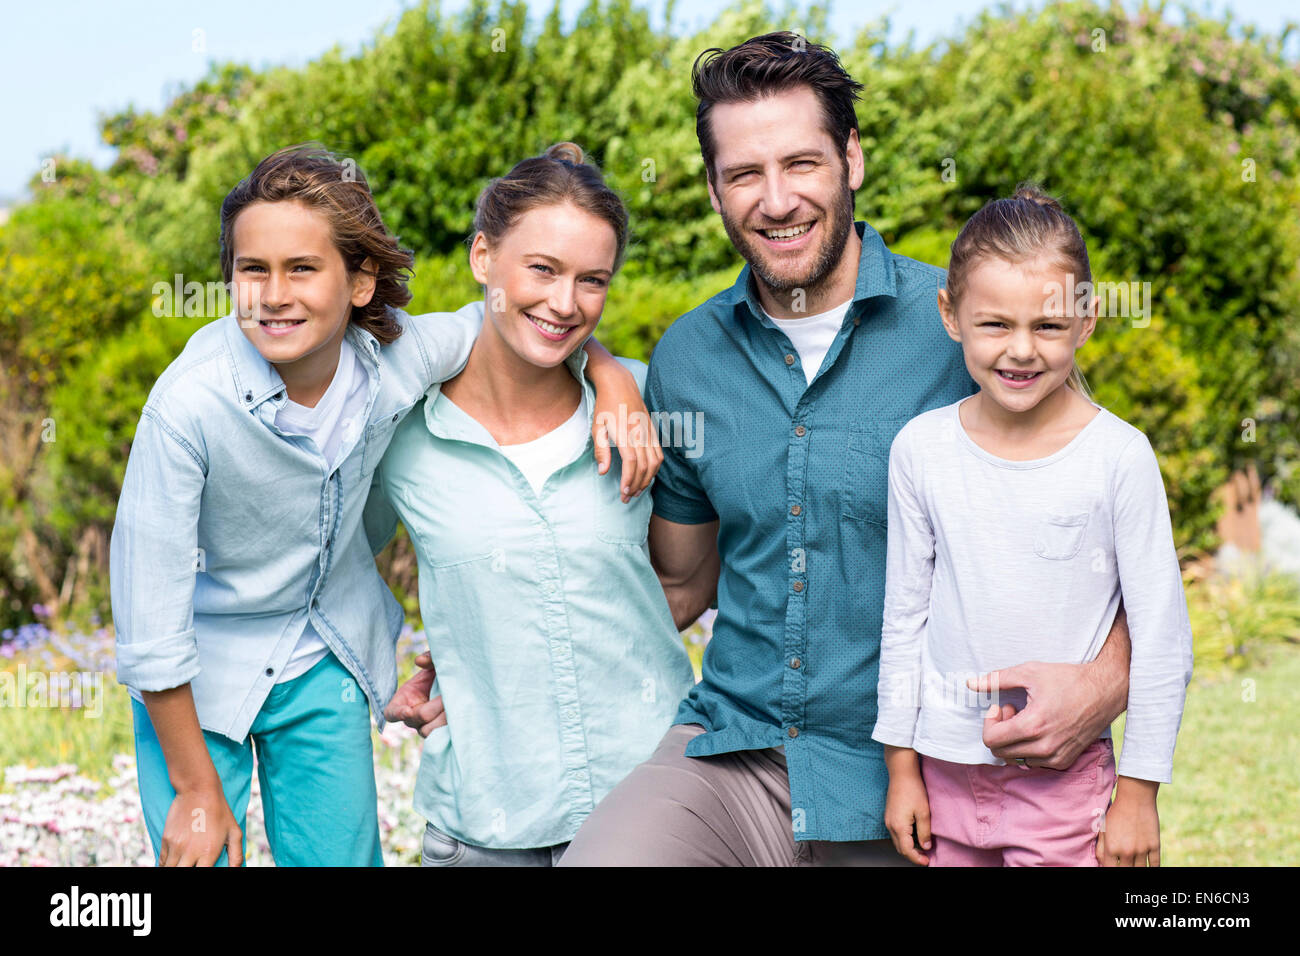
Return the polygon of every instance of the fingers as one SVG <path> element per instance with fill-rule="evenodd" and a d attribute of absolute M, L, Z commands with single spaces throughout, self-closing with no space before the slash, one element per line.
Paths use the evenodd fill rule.
<path fill-rule="evenodd" d="M 928 811 L 917 814 L 916 825 L 916 842 L 919 843 L 922 849 L 928 851 L 932 848 L 931 818 Z"/>
<path fill-rule="evenodd" d="M 226 850 L 229 867 L 242 867 L 244 862 L 243 835 L 238 825 L 232 825 L 227 832 Z"/>
<path fill-rule="evenodd" d="M 434 670 L 434 666 L 431 657 L 430 653 L 426 651 L 417 656 L 415 660 L 416 666 L 423 669 Z"/>
<path fill-rule="evenodd" d="M 410 725 L 417 726 L 421 737 L 427 738 L 435 728 L 447 725 L 447 718 L 441 695 L 419 709 L 419 722 Z"/>
<path fill-rule="evenodd" d="M 1148 853 L 1148 866 L 1155 867 L 1160 867 L 1160 851 L 1158 845 Z"/>
<path fill-rule="evenodd" d="M 597 415 L 597 420 L 593 428 L 593 437 L 595 457 L 598 463 L 598 475 L 604 475 L 609 470 L 611 459 L 611 454 L 606 426 Z"/>

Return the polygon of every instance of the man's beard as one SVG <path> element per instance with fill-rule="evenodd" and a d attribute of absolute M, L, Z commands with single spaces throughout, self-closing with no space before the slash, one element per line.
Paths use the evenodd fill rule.
<path fill-rule="evenodd" d="M 824 229 L 812 266 L 807 275 L 791 278 L 783 278 L 772 271 L 756 241 L 751 241 L 749 230 L 726 214 L 725 208 L 721 215 L 725 230 L 734 247 L 749 264 L 753 273 L 773 292 L 788 293 L 800 288 L 807 294 L 813 294 L 837 266 L 841 260 L 853 222 L 853 194 L 845 181 L 839 202 L 831 207 L 829 220 L 819 220 Z"/>

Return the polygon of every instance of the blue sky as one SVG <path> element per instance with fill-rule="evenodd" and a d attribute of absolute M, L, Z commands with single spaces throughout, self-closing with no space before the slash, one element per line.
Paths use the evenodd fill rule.
<path fill-rule="evenodd" d="M 65 0 L 51 7 L 38 3 L 6 4 L 0 36 L 0 85 L 3 95 L 3 134 L 0 138 L 0 206 L 19 195 L 44 158 L 62 150 L 106 165 L 113 153 L 99 142 L 97 116 L 133 105 L 138 109 L 159 110 L 172 92 L 204 75 L 210 61 L 234 60 L 259 66 L 306 63 L 336 44 L 354 52 L 413 3 L 409 0 L 230 0 L 215 2 L 144 0 Z M 863 25 L 889 13 L 896 39 L 913 29 L 920 43 L 955 34 L 987 4 L 968 0 L 929 0 L 925 3 L 862 0 L 832 4 L 831 26 L 837 40 L 849 38 Z M 1230 8 L 1236 19 L 1277 32 L 1288 18 L 1300 19 L 1300 9 L 1282 0 L 1202 0 L 1194 6 L 1206 14 Z M 673 19 L 679 33 L 706 26 L 726 3 L 722 0 L 683 0 Z M 665 0 L 646 0 L 656 24 L 663 24 Z M 579 0 L 562 0 L 569 17 L 584 4 Z M 460 10 L 465 0 L 444 0 L 444 10 Z M 196 31 L 201 31 L 202 49 L 195 50 Z M 1031 4 L 1021 0 L 1011 5 L 1020 10 Z M 550 9 L 548 1 L 534 5 L 539 10 Z"/>

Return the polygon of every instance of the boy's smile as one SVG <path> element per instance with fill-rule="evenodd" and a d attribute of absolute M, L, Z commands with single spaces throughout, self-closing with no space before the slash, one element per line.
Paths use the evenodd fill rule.
<path fill-rule="evenodd" d="M 241 330 L 266 360 L 276 366 L 295 401 L 312 407 L 327 388 L 337 364 L 338 350 L 354 307 L 368 304 L 374 289 L 374 278 L 361 271 L 350 277 L 325 216 L 302 203 L 293 201 L 254 202 L 240 212 L 233 225 L 233 275 Z"/>

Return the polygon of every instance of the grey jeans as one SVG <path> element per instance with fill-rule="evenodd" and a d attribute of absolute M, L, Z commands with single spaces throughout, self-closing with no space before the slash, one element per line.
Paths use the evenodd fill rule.
<path fill-rule="evenodd" d="M 651 758 L 637 767 L 600 802 L 573 839 L 561 866 L 858 866 L 913 867 L 886 839 L 853 842 L 795 841 L 792 832 L 789 786 L 784 748 L 744 751 L 697 758 L 684 756 L 685 745 L 704 729 L 698 724 L 671 726 Z"/>
<path fill-rule="evenodd" d="M 501 849 L 481 847 L 463 842 L 426 823 L 426 830 L 422 842 L 421 865 L 443 867 L 474 867 L 555 866 L 569 844 L 565 843 L 549 847 L 522 849 Z"/>

